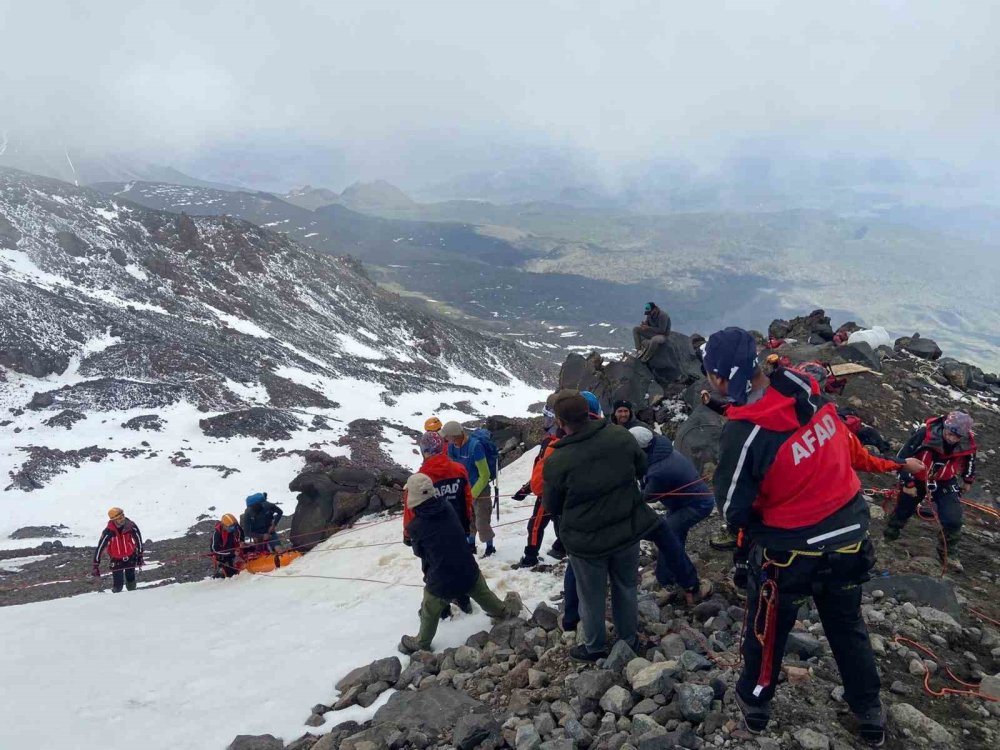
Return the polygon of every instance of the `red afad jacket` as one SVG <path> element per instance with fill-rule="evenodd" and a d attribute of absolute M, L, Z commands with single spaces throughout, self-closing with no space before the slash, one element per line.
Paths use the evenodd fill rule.
<path fill-rule="evenodd" d="M 138 528 L 131 520 L 126 519 L 125 523 L 120 529 L 113 521 L 109 521 L 100 538 L 93 561 L 99 563 L 101 555 L 106 549 L 110 558 L 116 560 L 123 560 L 142 553 L 142 538 Z"/>
<path fill-rule="evenodd" d="M 438 497 L 447 500 L 455 510 L 464 531 L 469 534 L 473 512 L 473 500 L 468 473 L 463 465 L 450 459 L 447 455 L 442 453 L 426 459 L 418 471 L 431 479 Z M 404 491 L 404 512 L 403 517 L 404 539 L 408 537 L 406 530 L 414 515 L 406 502 L 406 494 Z"/>
<path fill-rule="evenodd" d="M 971 483 L 975 477 L 977 450 L 974 433 L 971 432 L 951 448 L 943 441 L 944 417 L 936 417 L 927 420 L 924 426 L 913 433 L 899 453 L 899 458 L 915 457 L 928 468 L 911 477 L 922 482 L 931 479 L 938 482 L 946 482 L 960 477 L 963 481 Z M 907 475 L 904 480 L 912 478 Z"/>

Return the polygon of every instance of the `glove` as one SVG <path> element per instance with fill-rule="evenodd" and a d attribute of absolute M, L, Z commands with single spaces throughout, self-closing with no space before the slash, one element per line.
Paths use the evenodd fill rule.
<path fill-rule="evenodd" d="M 99 565 L 98 563 L 94 563 L 92 567 L 92 576 L 96 578 L 96 577 L 100 577 L 100 572 Z"/>
<path fill-rule="evenodd" d="M 408 536 L 404 536 L 403 539 L 403 544 L 409 547 L 412 547 L 412 543 Z"/>
<path fill-rule="evenodd" d="M 525 486 L 520 489 L 512 496 L 514 500 L 519 501 L 525 500 L 530 493 L 530 487 Z"/>
<path fill-rule="evenodd" d="M 142 556 L 141 554 L 137 556 L 136 561 L 136 566 L 141 568 L 144 564 L 144 560 L 143 555 Z"/>
<path fill-rule="evenodd" d="M 732 575 L 732 579 L 734 584 L 737 588 L 742 590 L 747 588 L 748 584 L 749 569 L 747 561 L 743 560 L 735 563 Z"/>

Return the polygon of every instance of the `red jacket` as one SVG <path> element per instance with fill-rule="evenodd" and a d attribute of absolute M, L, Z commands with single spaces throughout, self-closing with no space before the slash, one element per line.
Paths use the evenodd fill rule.
<path fill-rule="evenodd" d="M 856 456 L 852 448 L 851 433 L 838 416 L 833 405 L 821 396 L 816 381 L 803 373 L 779 367 L 770 375 L 770 384 L 760 401 L 744 406 L 731 406 L 725 413 L 729 421 L 723 431 L 719 464 L 715 477 L 716 499 L 722 514 L 731 525 L 748 529 L 754 542 L 777 549 L 807 549 L 848 544 L 865 538 L 869 524 L 867 505 L 859 492 L 861 485 L 853 467 Z"/>
<path fill-rule="evenodd" d="M 102 554 L 106 549 L 110 558 L 114 560 L 122 560 L 130 558 L 134 555 L 142 555 L 142 538 L 139 530 L 135 523 L 127 518 L 122 527 L 118 527 L 113 521 L 109 521 L 102 534 L 95 552 L 93 562 L 98 565 Z"/>
<path fill-rule="evenodd" d="M 559 442 L 559 437 L 553 436 L 548 436 L 543 439 L 539 454 L 534 461 L 530 482 L 531 490 L 533 494 L 540 498 L 543 494 L 544 489 L 543 472 L 544 464 L 549 455 L 553 452 L 555 444 Z"/>
<path fill-rule="evenodd" d="M 903 475 L 904 481 L 910 480 L 927 481 L 929 477 L 938 482 L 947 482 L 960 477 L 964 481 L 970 483 L 975 480 L 977 451 L 974 432 L 963 438 L 956 445 L 950 446 L 945 443 L 943 436 L 943 417 L 936 417 L 927 420 L 924 426 L 916 430 L 898 454 L 899 459 L 914 457 L 921 461 L 928 468 L 915 475 Z"/>
<path fill-rule="evenodd" d="M 434 485 L 438 497 L 447 500 L 455 510 L 466 534 L 470 533 L 473 510 L 473 500 L 468 473 L 463 465 L 450 459 L 444 452 L 426 459 L 417 472 L 428 476 Z M 404 512 L 403 517 L 404 539 L 408 538 L 407 529 L 415 513 L 408 506 L 406 493 L 404 492 Z"/>

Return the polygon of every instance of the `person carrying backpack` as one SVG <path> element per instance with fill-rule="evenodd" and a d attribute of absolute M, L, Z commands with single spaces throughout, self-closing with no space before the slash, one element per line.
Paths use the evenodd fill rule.
<path fill-rule="evenodd" d="M 276 532 L 276 528 L 283 515 L 282 509 L 276 505 L 268 501 L 266 492 L 258 492 L 246 497 L 246 510 L 242 518 L 242 526 L 246 534 L 253 538 L 259 546 L 261 551 L 273 551 L 280 545 L 280 538 Z"/>
<path fill-rule="evenodd" d="M 227 513 L 223 515 L 214 530 L 210 550 L 216 564 L 216 577 L 228 578 L 238 574 L 239 570 L 236 566 L 238 557 L 243 557 L 244 532 L 235 516 Z"/>
<path fill-rule="evenodd" d="M 100 576 L 100 559 L 106 549 L 109 557 L 113 583 L 112 592 L 119 593 L 125 585 L 129 591 L 136 590 L 136 568 L 143 566 L 143 546 L 141 532 L 135 523 L 126 517 L 122 508 L 114 507 L 108 511 L 109 522 L 102 533 L 93 558 L 92 575 L 96 578 Z"/>
<path fill-rule="evenodd" d="M 472 531 L 472 522 L 474 513 L 472 493 L 467 471 L 463 465 L 450 459 L 447 454 L 445 441 L 436 430 L 423 433 L 419 441 L 419 449 L 424 460 L 417 473 L 429 476 L 439 497 L 446 500 L 452 505 L 467 537 Z M 404 490 L 403 534 L 405 543 L 409 542 L 408 527 L 415 515 L 407 502 Z"/>
<path fill-rule="evenodd" d="M 495 534 L 491 525 L 491 516 L 493 504 L 490 491 L 490 482 L 496 479 L 498 454 L 488 431 L 480 430 L 468 432 L 457 421 L 450 421 L 441 426 L 440 435 L 447 441 L 449 458 L 465 467 L 468 474 L 473 500 L 474 518 L 469 537 L 470 546 L 475 550 L 475 538 L 477 534 L 486 545 L 484 557 L 488 557 L 496 553 L 494 542 Z"/>

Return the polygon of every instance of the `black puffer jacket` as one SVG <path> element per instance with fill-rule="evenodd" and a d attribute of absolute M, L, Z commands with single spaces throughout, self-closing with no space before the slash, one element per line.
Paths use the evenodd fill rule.
<path fill-rule="evenodd" d="M 602 557 L 621 550 L 643 538 L 659 521 L 657 514 L 642 501 L 637 480 L 646 474 L 647 458 L 629 431 L 601 420 L 591 422 L 579 432 L 566 436 L 553 446 L 553 451 L 544 464 L 544 507 L 551 516 L 560 516 L 559 527 L 561 541 L 570 554 L 586 558 Z"/>
<path fill-rule="evenodd" d="M 432 499 L 417 506 L 407 530 L 414 553 L 421 558 L 426 589 L 433 595 L 446 599 L 453 599 L 468 594 L 478 579 L 480 571 L 454 508 L 446 500 Z"/>

